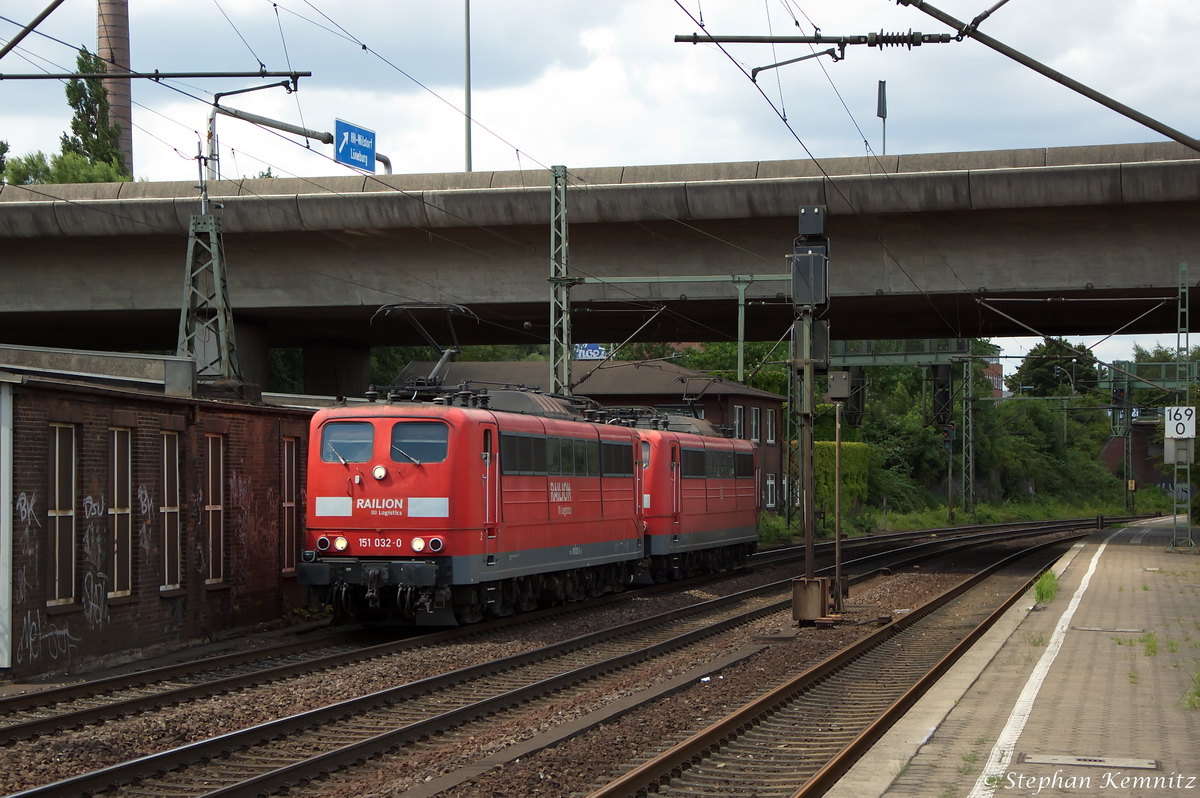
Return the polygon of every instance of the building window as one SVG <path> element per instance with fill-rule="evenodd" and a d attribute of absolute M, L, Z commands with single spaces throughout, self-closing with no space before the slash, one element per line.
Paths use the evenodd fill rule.
<path fill-rule="evenodd" d="M 206 584 L 222 583 L 224 574 L 223 478 L 223 437 L 218 434 L 206 435 L 206 449 L 204 491 L 204 532 L 206 540 L 205 552 L 206 558 Z"/>
<path fill-rule="evenodd" d="M 765 507 L 772 508 L 776 506 L 776 475 L 772 473 L 766 475 L 766 486 Z"/>
<path fill-rule="evenodd" d="M 750 439 L 755 442 L 760 441 L 761 408 L 757 407 L 751 407 Z"/>
<path fill-rule="evenodd" d="M 50 425 L 49 464 L 50 486 L 47 512 L 49 550 L 47 559 L 49 570 L 47 605 L 72 604 L 75 599 L 75 489 L 75 428 L 71 425 Z"/>
<path fill-rule="evenodd" d="M 768 409 L 767 419 L 766 440 L 767 443 L 776 443 L 776 409 Z"/>
<path fill-rule="evenodd" d="M 286 573 L 295 571 L 297 560 L 297 519 L 296 500 L 297 488 L 296 457 L 297 439 L 284 437 L 282 455 L 282 486 L 281 529 L 283 541 L 283 569 Z"/>
<path fill-rule="evenodd" d="M 108 500 L 108 514 L 112 522 L 112 558 L 110 567 L 111 589 L 108 593 L 109 597 L 128 596 L 132 591 L 132 570 L 133 564 L 131 536 L 132 532 L 131 445 L 131 430 L 126 428 L 110 428 L 110 465 Z"/>
<path fill-rule="evenodd" d="M 736 404 L 733 409 L 734 411 L 734 437 L 740 439 L 744 438 L 744 407 Z"/>
<path fill-rule="evenodd" d="M 174 432 L 163 432 L 163 500 L 159 510 L 162 518 L 163 550 L 164 562 L 161 590 L 169 590 L 178 589 L 181 585 L 181 550 L 179 456 L 179 435 Z"/>

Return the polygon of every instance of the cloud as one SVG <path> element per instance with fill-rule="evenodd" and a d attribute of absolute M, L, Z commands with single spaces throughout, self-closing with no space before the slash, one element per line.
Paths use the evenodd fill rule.
<path fill-rule="evenodd" d="M 732 60 L 713 45 L 676 44 L 673 35 L 700 29 L 676 3 L 656 0 L 589 3 L 477 0 L 471 4 L 475 168 L 495 170 L 554 163 L 582 166 L 804 158 L 807 149 L 820 158 L 856 155 L 881 147 L 881 124 L 875 116 L 876 85 L 887 80 L 889 153 L 995 149 L 1160 140 L 1160 136 L 972 41 L 904 48 L 849 47 L 845 61 L 812 60 L 761 73 L 756 87 L 739 71 L 812 52 L 808 45 L 727 45 Z M 269 0 L 217 0 L 232 24 L 215 8 L 198 15 L 191 0 L 141 0 L 132 7 L 133 62 L 140 69 L 219 71 L 256 69 L 259 58 L 271 70 L 311 69 L 295 97 L 274 89 L 226 98 L 225 103 L 271 117 L 328 131 L 337 116 L 378 131 L 380 150 L 391 155 L 398 171 L 425 172 L 463 168 L 463 5 L 339 0 L 280 0 L 278 13 Z M 1200 78 L 1189 45 L 1200 31 L 1200 5 L 1180 0 L 1057 0 L 1053 3 L 1006 5 L 983 24 L 983 31 L 1183 131 L 1200 127 Z M 803 5 L 742 0 L 681 0 L 711 33 L 809 33 L 813 22 L 829 35 L 913 29 L 937 33 L 947 28 L 914 8 L 865 0 L 814 0 Z M 192 179 L 195 166 L 174 151 L 192 156 L 212 92 L 256 86 L 260 80 L 193 80 L 178 85 L 197 100 L 149 82 L 134 82 L 137 173 L 155 179 Z M 2 135 L 20 152 L 37 147 L 52 151 L 71 118 L 59 84 L 1 81 L 0 104 L 23 112 L 6 114 Z M 297 140 L 222 118 L 221 142 L 234 148 L 242 172 L 326 174 L 341 170 Z M 41 28 L 66 41 L 94 41 L 95 18 L 57 11 Z M 74 63 L 72 49 L 32 37 L 22 46 L 63 65 Z M 44 0 L 10 0 L 4 14 L 20 22 L 39 13 Z M 961 19 L 971 19 L 982 7 L 978 0 L 942 0 L 937 4 Z M 5 58 L 3 72 L 17 71 L 16 52 Z M 786 114 L 791 130 L 777 117 L 775 108 Z M 17 29 L 0 24 L 0 38 Z"/>

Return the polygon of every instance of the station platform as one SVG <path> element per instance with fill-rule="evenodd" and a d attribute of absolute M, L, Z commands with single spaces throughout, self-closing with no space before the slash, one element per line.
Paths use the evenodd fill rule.
<path fill-rule="evenodd" d="M 827 798 L 990 798 L 994 796 L 1200 796 L 1200 556 L 1168 550 L 1172 531 L 1169 517 L 1115 530 L 1100 530 L 1077 544 L 1052 568 L 1060 579 L 1057 597 L 1043 606 L 1036 605 L 1031 590 L 826 794 Z"/>

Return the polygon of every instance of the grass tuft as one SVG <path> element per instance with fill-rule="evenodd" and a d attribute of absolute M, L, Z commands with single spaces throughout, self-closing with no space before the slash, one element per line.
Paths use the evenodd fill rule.
<path fill-rule="evenodd" d="M 1058 581 L 1056 576 L 1053 572 L 1048 570 L 1039 577 L 1035 584 L 1035 593 L 1036 601 L 1041 604 L 1046 604 L 1052 601 L 1056 597 L 1058 588 Z"/>
<path fill-rule="evenodd" d="M 1193 684 L 1192 689 L 1185 693 L 1181 700 L 1181 704 L 1189 709 L 1193 710 L 1200 709 L 1200 672 L 1194 672 L 1190 678 Z"/>

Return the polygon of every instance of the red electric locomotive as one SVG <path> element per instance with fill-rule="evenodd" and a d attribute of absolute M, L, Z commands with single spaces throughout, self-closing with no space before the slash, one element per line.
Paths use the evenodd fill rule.
<path fill-rule="evenodd" d="M 307 482 L 307 543 L 299 568 L 299 583 L 325 592 L 340 617 L 371 623 L 453 625 L 622 590 L 642 571 L 659 581 L 740 564 L 753 550 L 757 536 L 756 452 L 749 442 L 585 420 L 579 408 L 558 397 L 524 391 L 463 391 L 428 402 L 378 402 L 321 410 L 312 419 Z"/>

